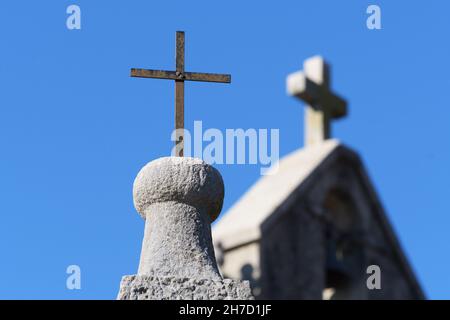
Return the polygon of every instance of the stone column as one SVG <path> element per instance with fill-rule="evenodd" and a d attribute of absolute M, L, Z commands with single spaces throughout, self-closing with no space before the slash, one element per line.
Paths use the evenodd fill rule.
<path fill-rule="evenodd" d="M 218 269 L 212 244 L 210 224 L 215 220 L 221 211 L 224 195 L 224 187 L 222 177 L 218 171 L 201 160 L 193 158 L 165 157 L 148 163 L 139 173 L 135 180 L 133 189 L 134 203 L 137 210 L 145 220 L 145 229 L 138 274 L 123 277 L 118 299 L 142 299 L 146 300 L 165 299 L 252 299 L 248 282 L 223 279 Z"/>

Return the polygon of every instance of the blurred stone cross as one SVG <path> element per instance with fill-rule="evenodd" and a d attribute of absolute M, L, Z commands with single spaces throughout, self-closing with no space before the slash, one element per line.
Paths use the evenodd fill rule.
<path fill-rule="evenodd" d="M 131 77 L 150 78 L 174 80 L 175 82 L 175 129 L 177 129 L 177 139 L 175 143 L 176 156 L 183 156 L 184 142 L 184 136 L 183 132 L 184 128 L 184 81 L 199 81 L 208 82 L 231 83 L 231 75 L 225 74 L 201 73 L 189 72 L 185 72 L 185 39 L 184 32 L 180 31 L 176 31 L 176 70 L 174 71 L 155 70 L 143 69 L 131 69 Z"/>
<path fill-rule="evenodd" d="M 344 117 L 347 113 L 347 101 L 330 91 L 330 70 L 329 66 L 321 56 L 315 56 L 304 61 L 304 71 L 300 71 L 290 74 L 287 78 L 287 93 L 302 100 L 307 104 L 305 115 L 305 146 L 319 143 L 331 137 L 330 120 Z"/>

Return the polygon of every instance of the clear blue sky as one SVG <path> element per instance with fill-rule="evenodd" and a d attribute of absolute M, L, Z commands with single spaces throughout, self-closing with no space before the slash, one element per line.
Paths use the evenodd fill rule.
<path fill-rule="evenodd" d="M 173 82 L 129 78 L 129 67 L 174 69 L 174 38 L 176 30 L 186 30 L 186 64 L 189 71 L 232 73 L 232 85 L 186 83 L 186 126 L 191 129 L 194 120 L 202 120 L 205 128 L 279 128 L 281 156 L 303 145 L 303 106 L 285 93 L 285 75 L 302 68 L 303 59 L 316 54 L 323 54 L 333 65 L 333 88 L 350 101 L 350 116 L 333 124 L 333 135 L 361 153 L 391 221 L 426 293 L 431 298 L 450 298 L 450 234 L 448 230 L 450 222 L 450 109 L 447 95 L 450 87 L 450 44 L 448 40 L 450 3 L 446 1 L 236 1 L 232 2 L 200 1 L 100 1 L 31 1 L 15 0 L 0 3 L 0 279 L 0 298 L 112 299 L 116 297 L 121 275 L 136 273 L 144 224 L 133 208 L 131 190 L 135 175 L 146 162 L 169 154 L 172 144 L 169 137 L 173 126 Z M 220 165 L 226 186 L 225 212 L 259 177 L 259 166 Z M 382 30 L 372 32 L 366 28 L 366 9 L 369 4 L 379 4 L 382 11 Z M 66 28 L 66 7 L 71 4 L 80 5 L 82 12 L 82 29 L 71 31 Z M 66 290 L 66 266 L 78 264 L 82 270 L 82 290 Z"/>

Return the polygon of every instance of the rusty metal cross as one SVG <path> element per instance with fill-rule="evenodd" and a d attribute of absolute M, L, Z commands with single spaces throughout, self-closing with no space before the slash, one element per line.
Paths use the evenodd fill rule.
<path fill-rule="evenodd" d="M 184 153 L 184 137 L 183 133 L 184 125 L 184 81 L 199 81 L 206 82 L 231 83 L 231 75 L 225 74 L 201 73 L 189 72 L 185 72 L 185 37 L 183 31 L 176 31 L 176 71 L 152 70 L 131 68 L 131 77 L 148 78 L 175 80 L 175 129 L 180 130 L 179 134 L 179 138 L 175 143 L 176 151 L 176 155 L 182 157 Z"/>

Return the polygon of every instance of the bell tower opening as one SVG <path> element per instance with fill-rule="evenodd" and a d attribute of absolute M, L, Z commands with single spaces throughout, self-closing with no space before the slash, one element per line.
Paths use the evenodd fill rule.
<path fill-rule="evenodd" d="M 325 198 L 324 207 L 326 213 L 324 218 L 325 228 L 325 238 L 326 256 L 325 271 L 325 282 L 322 296 L 324 300 L 335 300 L 355 298 L 355 287 L 358 276 L 363 268 L 363 264 L 361 242 L 358 240 L 359 236 L 359 219 L 357 211 L 353 201 L 349 195 L 338 189 L 332 189 Z"/>

